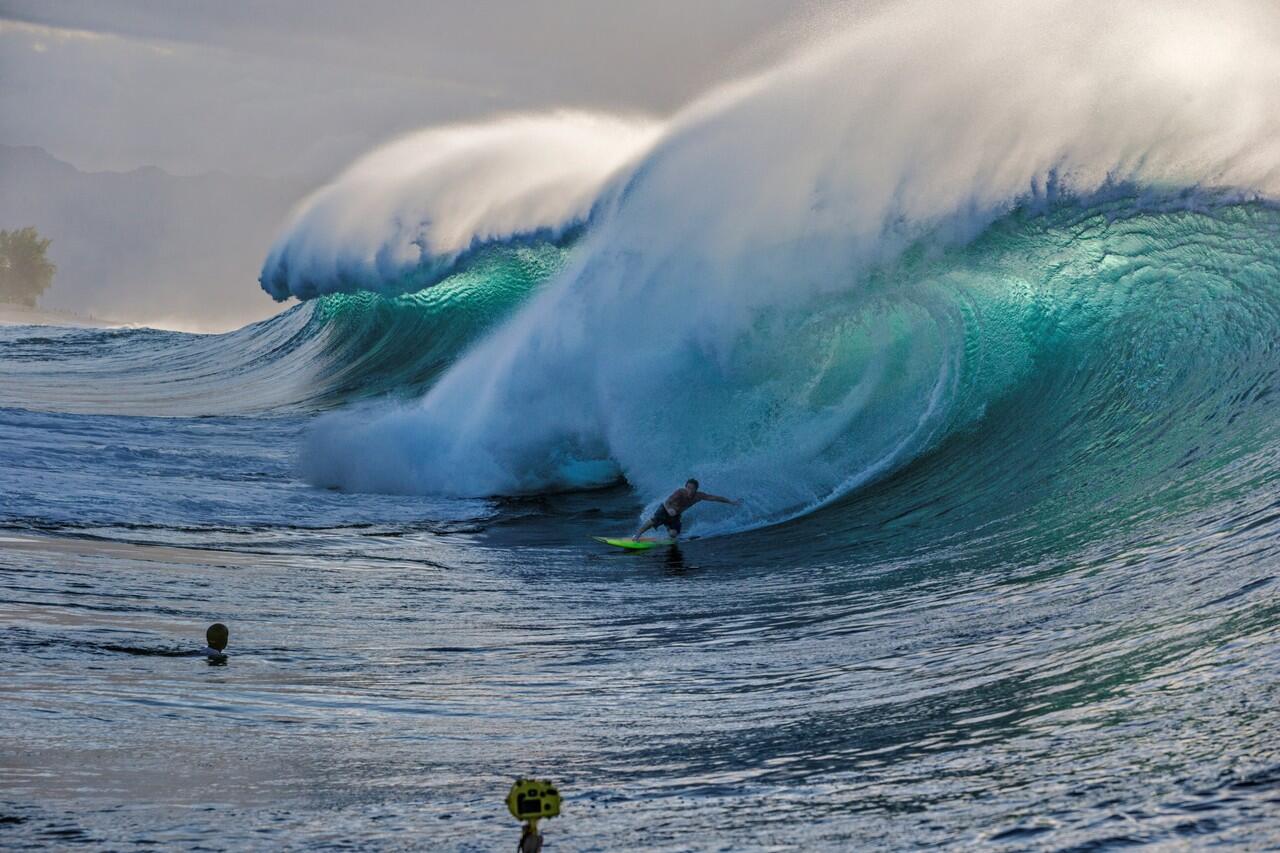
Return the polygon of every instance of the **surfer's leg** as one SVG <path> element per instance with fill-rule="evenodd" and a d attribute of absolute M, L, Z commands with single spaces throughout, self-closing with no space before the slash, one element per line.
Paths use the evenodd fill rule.
<path fill-rule="evenodd" d="M 638 538 L 645 532 L 651 529 L 656 529 L 660 526 L 667 526 L 671 520 L 671 516 L 666 510 L 665 506 L 660 506 L 647 522 L 636 534 L 633 538 Z"/>

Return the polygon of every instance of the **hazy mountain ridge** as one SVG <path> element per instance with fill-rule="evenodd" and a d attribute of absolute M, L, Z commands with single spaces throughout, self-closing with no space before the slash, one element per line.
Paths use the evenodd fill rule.
<path fill-rule="evenodd" d="M 59 267 L 52 287 L 41 300 L 43 308 L 126 321 L 202 329 L 226 329 L 267 316 L 277 308 L 257 286 L 258 270 L 273 237 L 293 205 L 309 189 L 301 183 L 213 172 L 194 176 L 175 176 L 153 166 L 125 172 L 84 172 L 37 147 L 0 146 L 0 229 L 32 225 L 52 241 L 48 256 Z"/>

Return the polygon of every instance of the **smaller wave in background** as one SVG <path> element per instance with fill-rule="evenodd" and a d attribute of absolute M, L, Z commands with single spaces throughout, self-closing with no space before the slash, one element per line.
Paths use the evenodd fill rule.
<path fill-rule="evenodd" d="M 470 344 L 564 266 L 572 246 L 545 242 L 487 247 L 472 254 L 462 268 L 427 289 L 395 296 L 369 292 L 329 295 L 295 307 L 269 319 L 229 333 L 207 335 L 142 328 L 83 329 L 66 327 L 0 326 L 0 357 L 7 367 L 0 375 L 0 406 L 81 413 L 162 416 L 253 415 L 315 410 L 374 396 L 419 394 Z"/>
<path fill-rule="evenodd" d="M 659 124 L 640 119 L 564 111 L 542 116 L 513 116 L 487 123 L 434 128 L 402 138 L 362 158 L 331 183 L 303 202 L 265 260 L 260 279 L 263 288 L 279 301 L 291 297 L 309 299 L 326 293 L 365 290 L 387 293 L 412 292 L 439 281 L 466 265 L 474 253 L 491 244 L 561 242 L 586 223 L 612 177 L 657 137 Z"/>

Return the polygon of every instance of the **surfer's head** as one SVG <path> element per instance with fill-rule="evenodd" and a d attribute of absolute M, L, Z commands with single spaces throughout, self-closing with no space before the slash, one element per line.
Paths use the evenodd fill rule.
<path fill-rule="evenodd" d="M 696 494 L 700 485 L 698 480 L 691 478 L 686 481 L 684 488 L 691 495 Z"/>
<path fill-rule="evenodd" d="M 208 628 L 206 632 L 206 639 L 208 646 L 219 651 L 224 650 L 228 642 L 229 636 L 229 632 L 227 626 L 221 623 L 215 623 Z"/>

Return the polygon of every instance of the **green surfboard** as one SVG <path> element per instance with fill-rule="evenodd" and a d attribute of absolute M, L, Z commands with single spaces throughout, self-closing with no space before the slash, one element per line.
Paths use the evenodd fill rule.
<path fill-rule="evenodd" d="M 598 537 L 593 537 L 596 541 L 619 548 L 630 550 L 647 550 L 659 546 L 665 546 L 674 544 L 674 540 L 662 539 L 652 539 L 614 538 Z"/>

